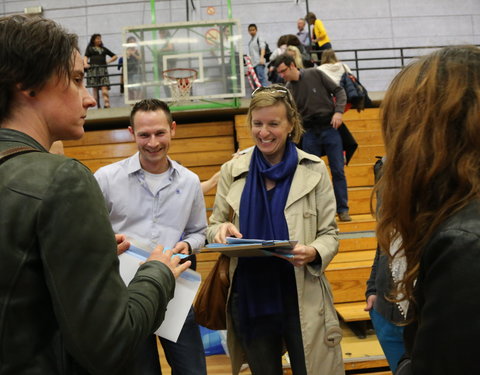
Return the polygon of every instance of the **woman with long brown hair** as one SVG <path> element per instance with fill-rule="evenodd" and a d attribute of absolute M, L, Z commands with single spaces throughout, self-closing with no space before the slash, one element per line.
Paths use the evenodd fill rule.
<path fill-rule="evenodd" d="M 409 302 L 408 316 L 410 322 L 405 331 L 406 347 L 411 359 L 411 374 L 469 374 L 480 373 L 480 364 L 477 358 L 477 338 L 480 333 L 480 320 L 478 316 L 480 309 L 480 219 L 480 49 L 472 46 L 455 46 L 441 49 L 412 63 L 396 76 L 386 94 L 381 113 L 382 127 L 387 156 L 382 177 L 378 186 L 381 198 L 377 235 L 381 248 L 387 249 L 401 238 L 401 244 L 392 256 L 394 263 L 405 259 L 405 271 L 395 289 L 395 299 Z"/>

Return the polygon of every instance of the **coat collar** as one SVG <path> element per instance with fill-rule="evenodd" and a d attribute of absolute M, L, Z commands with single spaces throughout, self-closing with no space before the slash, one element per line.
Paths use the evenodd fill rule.
<path fill-rule="evenodd" d="M 297 148 L 298 158 L 298 164 L 286 204 L 286 208 L 302 197 L 310 192 L 317 185 L 320 178 L 320 174 L 306 166 L 309 162 L 320 163 L 321 159 L 314 155 L 305 152 Z M 234 180 L 248 172 L 253 150 L 253 148 L 245 154 L 240 156 L 238 159 L 233 160 L 232 175 Z"/>
<path fill-rule="evenodd" d="M 0 128 L 0 141 L 13 142 L 17 142 L 22 143 L 29 146 L 37 149 L 41 151 L 48 152 L 42 145 L 33 138 L 25 133 L 17 130 L 6 128 Z"/>

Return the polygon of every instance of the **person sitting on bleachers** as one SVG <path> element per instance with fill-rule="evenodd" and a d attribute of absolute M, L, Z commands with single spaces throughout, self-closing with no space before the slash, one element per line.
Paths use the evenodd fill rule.
<path fill-rule="evenodd" d="M 335 53 L 333 49 L 326 49 L 322 54 L 321 61 L 321 65 L 316 68 L 323 72 L 337 84 L 340 85 L 341 77 L 345 72 L 352 73 L 348 65 L 338 60 Z"/>

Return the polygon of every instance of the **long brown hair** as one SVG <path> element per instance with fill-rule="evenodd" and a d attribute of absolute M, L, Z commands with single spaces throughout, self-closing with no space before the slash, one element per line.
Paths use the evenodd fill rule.
<path fill-rule="evenodd" d="M 386 160 L 381 178 L 377 187 L 381 200 L 378 218 L 377 237 L 381 248 L 388 249 L 394 237 L 400 234 L 402 241 L 400 251 L 404 251 L 407 262 L 406 274 L 398 286 L 404 298 L 396 298 L 413 300 L 413 287 L 419 271 L 419 265 L 423 250 L 436 229 L 450 216 L 480 196 L 480 49 L 473 46 L 456 46 L 441 49 L 414 62 L 399 73 L 392 82 L 384 98 L 381 109 L 382 130 L 386 148 Z"/>

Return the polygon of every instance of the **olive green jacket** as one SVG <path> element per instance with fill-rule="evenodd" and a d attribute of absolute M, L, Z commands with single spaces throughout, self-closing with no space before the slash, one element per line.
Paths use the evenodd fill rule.
<path fill-rule="evenodd" d="M 0 164 L 0 374 L 133 374 L 129 367 L 132 355 L 138 343 L 158 328 L 163 319 L 168 301 L 173 297 L 175 282 L 172 272 L 164 264 L 155 261 L 144 263 L 127 289 L 120 276 L 115 239 L 109 220 L 103 197 L 95 179 L 87 168 L 77 161 L 62 156 L 50 154 L 29 136 L 14 130 L 0 128 L 0 151 L 13 147 L 30 146 L 42 151 L 18 155 Z"/>
<path fill-rule="evenodd" d="M 336 207 L 331 181 L 325 163 L 316 156 L 298 150 L 298 164 L 291 185 L 284 212 L 289 232 L 290 239 L 315 248 L 321 257 L 321 264 L 309 265 L 302 267 L 295 267 L 295 275 L 302 337 L 308 375 L 318 375 L 322 374 L 337 375 L 344 374 L 343 360 L 340 345 L 342 334 L 333 304 L 333 299 L 330 286 L 324 274 L 326 268 L 338 251 L 337 225 L 335 221 Z M 241 196 L 244 188 L 252 154 L 252 151 L 226 163 L 222 167 L 213 210 L 207 232 L 207 241 L 212 242 L 221 224 L 230 220 L 239 228 L 239 211 Z M 240 367 L 245 362 L 245 355 L 232 327 L 231 316 L 227 310 L 227 342 L 234 375 L 238 374 Z M 238 258 L 232 257 L 230 263 L 230 281 L 233 277 Z M 233 211 L 233 218 L 229 217 Z"/>

